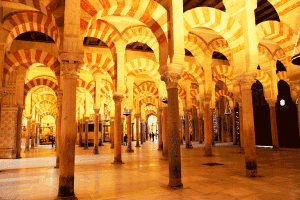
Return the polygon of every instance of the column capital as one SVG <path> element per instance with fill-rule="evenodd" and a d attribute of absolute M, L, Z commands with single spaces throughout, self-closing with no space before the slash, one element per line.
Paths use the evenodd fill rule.
<path fill-rule="evenodd" d="M 193 110 L 192 109 L 191 107 L 186 107 L 185 109 L 184 107 L 184 112 L 189 113 Z"/>
<path fill-rule="evenodd" d="M 90 117 L 86 116 L 84 117 L 84 121 L 90 122 L 89 121 Z"/>
<path fill-rule="evenodd" d="M 179 79 L 180 80 L 182 72 L 183 72 L 183 68 L 181 64 L 176 64 L 172 63 L 159 68 L 159 70 L 158 70 L 161 75 L 161 80 L 165 82 L 166 86 L 167 89 L 172 88 L 177 88 L 178 84 Z"/>
<path fill-rule="evenodd" d="M 213 94 L 205 94 L 203 98 L 203 101 L 206 103 L 210 103 L 212 95 Z"/>
<path fill-rule="evenodd" d="M 113 99 L 115 103 L 122 103 L 122 101 L 124 97 L 125 96 L 121 93 L 115 92 L 113 95 Z"/>
<path fill-rule="evenodd" d="M 239 105 L 240 107 L 242 103 L 242 99 L 241 98 L 237 98 L 235 99 L 236 101 Z"/>
<path fill-rule="evenodd" d="M 237 80 L 237 84 L 240 85 L 242 91 L 243 90 L 251 90 L 251 86 L 255 83 L 255 79 L 257 75 L 256 72 L 251 73 L 249 72 L 250 73 L 246 73 L 236 76 L 235 79 Z"/>
<path fill-rule="evenodd" d="M 27 120 L 31 120 L 32 116 L 26 116 Z"/>
<path fill-rule="evenodd" d="M 160 107 L 158 108 L 157 109 L 157 114 L 160 115 L 162 114 L 162 108 Z"/>
<path fill-rule="evenodd" d="M 80 72 L 81 65 L 80 67 L 81 64 L 77 62 L 73 62 L 63 61 L 62 60 L 61 69 L 63 73 L 63 75 L 62 75 L 64 79 L 75 79 L 77 80 L 79 76 L 78 77 L 79 70 Z"/>
<path fill-rule="evenodd" d="M 63 91 L 62 90 L 58 90 L 56 93 L 57 97 L 57 102 L 58 106 L 60 104 L 62 104 L 63 96 Z"/>
<path fill-rule="evenodd" d="M 94 109 L 95 115 L 99 115 L 100 108 L 96 107 L 94 107 Z"/>
<path fill-rule="evenodd" d="M 140 118 L 140 114 L 135 114 L 135 116 L 134 114 L 135 118 L 139 119 Z"/>

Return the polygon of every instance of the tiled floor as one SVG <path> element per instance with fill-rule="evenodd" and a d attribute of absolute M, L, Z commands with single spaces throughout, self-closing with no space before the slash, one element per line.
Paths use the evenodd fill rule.
<path fill-rule="evenodd" d="M 245 178 L 244 154 L 238 153 L 238 147 L 230 145 L 217 146 L 213 148 L 214 157 L 204 157 L 203 146 L 195 143 L 193 149 L 186 149 L 182 145 L 182 181 L 184 186 L 180 188 L 168 188 L 168 161 L 161 159 L 161 151 L 157 151 L 157 143 L 148 141 L 141 148 L 135 148 L 133 143 L 134 153 L 125 152 L 126 146 L 122 147 L 122 157 L 125 164 L 121 165 L 112 165 L 113 157 L 113 151 L 108 143 L 99 148 L 100 155 L 92 155 L 92 146 L 88 151 L 76 146 L 75 188 L 76 198 L 81 199 L 161 199 L 165 200 L 182 199 L 186 200 L 201 199 L 241 199 L 245 200 L 266 199 L 300 199 L 300 149 L 283 149 L 276 151 L 258 148 L 257 152 L 259 177 L 253 178 Z M 58 169 L 54 169 L 55 161 L 55 152 L 51 147 L 41 146 L 28 154 L 22 154 L 23 159 L 13 160 L 0 160 L 0 199 L 56 199 L 58 186 Z M 219 163 L 224 165 L 211 166 L 202 165 L 206 163 Z"/>

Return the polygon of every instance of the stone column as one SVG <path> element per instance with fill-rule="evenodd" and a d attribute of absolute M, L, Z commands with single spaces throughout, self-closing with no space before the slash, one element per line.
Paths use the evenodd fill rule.
<path fill-rule="evenodd" d="M 192 147 L 190 143 L 190 139 L 189 128 L 189 114 L 191 113 L 191 109 L 190 108 L 186 108 L 184 111 L 185 119 L 185 136 L 186 148 L 190 148 Z"/>
<path fill-rule="evenodd" d="M 88 148 L 88 127 L 89 117 L 85 117 L 85 145 L 84 150 L 87 150 Z"/>
<path fill-rule="evenodd" d="M 17 130 L 16 147 L 16 158 L 21 158 L 21 154 L 20 156 L 21 151 L 21 147 L 22 131 L 22 118 L 24 107 L 20 106 L 19 106 L 18 110 L 17 123 Z"/>
<path fill-rule="evenodd" d="M 240 134 L 240 150 L 243 154 L 244 150 L 244 135 L 243 120 L 243 106 L 242 101 L 241 99 L 237 99 L 237 100 L 239 104 L 239 118 Z"/>
<path fill-rule="evenodd" d="M 140 135 L 141 145 L 143 144 L 143 123 L 141 119 L 140 121 L 140 132 L 139 130 Z"/>
<path fill-rule="evenodd" d="M 38 147 L 39 134 L 38 131 L 39 127 L 39 123 L 37 122 L 36 121 L 35 128 L 35 147 Z"/>
<path fill-rule="evenodd" d="M 114 160 L 113 164 L 123 164 L 121 156 L 122 135 L 122 131 L 121 112 L 121 104 L 124 97 L 123 96 L 121 93 L 116 93 L 113 95 L 113 99 L 115 103 L 115 113 L 114 132 Z"/>
<path fill-rule="evenodd" d="M 171 64 L 160 68 L 161 79 L 166 83 L 166 85 L 168 96 L 168 126 L 167 124 L 168 130 L 168 142 L 169 164 L 169 187 L 178 187 L 182 186 L 181 175 L 181 156 L 180 141 L 179 126 L 178 122 L 179 114 L 178 90 L 178 82 L 181 77 L 182 71 L 182 65 L 173 63 Z"/>
<path fill-rule="evenodd" d="M 237 145 L 237 141 L 236 128 L 236 114 L 235 109 L 233 106 L 232 115 L 233 129 L 233 144 L 236 145 Z"/>
<path fill-rule="evenodd" d="M 205 149 L 204 147 L 205 152 L 205 156 L 212 156 L 212 134 L 211 136 L 212 130 L 210 128 L 211 117 L 210 108 L 210 97 L 205 97 L 204 104 L 204 135 Z"/>
<path fill-rule="evenodd" d="M 165 106 L 162 108 L 163 122 L 163 138 L 162 136 L 163 142 L 163 150 L 162 155 L 166 158 L 168 158 L 169 153 L 168 152 L 168 108 L 169 107 Z"/>
<path fill-rule="evenodd" d="M 276 100 L 267 100 L 269 105 L 270 111 L 270 118 L 271 126 L 272 140 L 272 144 L 274 149 L 277 150 L 279 147 L 278 134 L 277 127 L 276 110 Z"/>
<path fill-rule="evenodd" d="M 34 149 L 34 145 L 35 141 L 34 143 L 36 130 L 35 125 L 35 120 L 33 120 L 31 124 L 32 128 L 31 133 L 31 147 L 29 148 Z"/>
<path fill-rule="evenodd" d="M 99 109 L 95 108 L 94 109 L 95 114 L 94 123 L 94 148 L 93 153 L 95 154 L 99 154 L 98 146 L 99 142 Z"/>
<path fill-rule="evenodd" d="M 59 90 L 57 93 L 57 122 L 56 139 L 56 164 L 55 168 L 59 168 L 60 158 L 61 148 L 60 150 L 61 138 L 62 115 L 62 108 L 63 98 L 63 94 L 62 90 Z"/>
<path fill-rule="evenodd" d="M 24 151 L 25 153 L 30 152 L 29 147 L 30 140 L 31 124 L 31 116 L 27 116 L 26 119 L 27 117 L 27 123 L 26 138 L 25 147 L 25 151 Z"/>
<path fill-rule="evenodd" d="M 80 68 L 79 64 L 81 61 L 83 54 L 79 54 L 61 53 L 62 60 L 63 82 L 63 94 L 62 109 L 61 128 L 60 149 L 59 180 L 58 197 L 67 197 L 74 196 L 74 177 L 75 155 L 75 146 L 77 129 L 76 124 L 76 85 L 78 76 L 77 74 Z"/>
<path fill-rule="evenodd" d="M 157 116 L 158 130 L 158 150 L 162 150 L 163 149 L 162 136 L 162 119 L 161 121 L 162 113 L 162 108 L 158 108 L 157 112 Z"/>
<path fill-rule="evenodd" d="M 114 117 L 111 117 L 110 122 L 110 139 L 111 147 L 109 148 L 114 148 Z"/>
<path fill-rule="evenodd" d="M 128 143 L 127 150 L 125 151 L 130 152 L 134 152 L 132 148 L 132 130 L 131 117 L 133 116 L 129 115 L 127 116 L 126 117 L 127 131 Z"/>
<path fill-rule="evenodd" d="M 140 114 L 136 114 L 135 116 L 136 120 L 136 146 L 134 147 L 141 147 L 139 142 L 140 138 L 139 122 L 140 120 Z"/>
<path fill-rule="evenodd" d="M 104 140 L 104 126 L 103 128 L 104 124 L 104 120 L 103 122 L 100 118 L 101 118 L 101 115 L 99 115 L 99 122 L 98 126 L 100 123 L 100 134 L 97 135 L 99 136 L 100 135 L 99 139 L 100 137 L 100 146 L 104 146 L 103 142 Z"/>
<path fill-rule="evenodd" d="M 83 147 L 80 145 L 82 145 L 82 141 L 83 127 L 83 123 L 81 119 L 80 119 L 78 123 L 79 123 L 79 147 Z"/>
<path fill-rule="evenodd" d="M 256 73 L 251 73 L 253 74 L 247 73 L 249 74 L 244 74 L 236 77 L 238 83 L 241 87 L 241 94 L 243 106 L 243 122 L 242 120 L 243 125 L 244 137 L 244 143 L 246 171 L 246 176 L 249 177 L 256 177 L 257 175 L 256 149 L 255 144 L 255 137 L 254 120 L 253 113 L 252 94 L 251 87 L 252 85 L 255 81 Z"/>

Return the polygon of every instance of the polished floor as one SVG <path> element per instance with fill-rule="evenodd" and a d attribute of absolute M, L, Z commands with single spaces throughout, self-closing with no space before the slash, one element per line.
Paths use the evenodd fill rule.
<path fill-rule="evenodd" d="M 253 200 L 258 199 L 280 199 L 284 200 L 291 199 L 300 199 L 300 149 L 282 149 L 278 151 L 262 148 L 257 148 L 258 171 L 259 177 L 245 178 L 244 155 L 239 152 L 239 148 L 230 144 L 217 144 L 213 149 L 213 157 L 204 157 L 203 145 L 193 143 L 194 149 L 186 149 L 182 144 L 182 188 L 168 188 L 168 161 L 161 158 L 161 151 L 157 151 L 157 142 L 148 141 L 139 148 L 135 148 L 133 143 L 134 153 L 125 152 L 127 146 L 122 146 L 122 158 L 125 164 L 121 165 L 113 165 L 113 151 L 108 143 L 99 148 L 101 154 L 93 155 L 91 146 L 88 151 L 76 146 L 75 191 L 77 199 L 158 199 L 167 200 L 182 199 L 186 200 L 203 199 L 220 199 L 224 200 L 231 199 Z M 50 146 L 41 146 L 27 154 L 22 153 L 22 159 L 12 160 L 4 159 L 0 160 L 0 199 L 56 199 L 58 188 L 58 169 L 54 169 L 55 161 L 55 150 Z M 213 166 L 205 165 L 208 163 L 217 163 Z"/>

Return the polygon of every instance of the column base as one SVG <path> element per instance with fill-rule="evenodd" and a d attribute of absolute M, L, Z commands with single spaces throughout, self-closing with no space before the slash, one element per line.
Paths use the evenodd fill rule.
<path fill-rule="evenodd" d="M 183 187 L 183 185 L 181 181 L 181 178 L 177 178 L 179 179 L 170 180 L 168 186 L 171 187 Z"/>
<path fill-rule="evenodd" d="M 110 145 L 112 146 L 109 148 L 113 149 L 114 147 L 114 145 Z"/>
<path fill-rule="evenodd" d="M 29 148 L 32 149 L 34 149 L 34 147 Z"/>
<path fill-rule="evenodd" d="M 128 152 L 134 152 L 134 150 L 130 148 L 129 148 L 125 151 Z"/>
<path fill-rule="evenodd" d="M 59 168 L 59 165 L 57 165 L 53 168 Z"/>
<path fill-rule="evenodd" d="M 257 170 L 252 170 L 246 169 L 246 177 L 257 177 Z"/>
<path fill-rule="evenodd" d="M 164 150 L 161 148 L 156 149 L 159 151 L 160 151 Z"/>
<path fill-rule="evenodd" d="M 207 157 L 211 157 L 212 156 L 212 152 L 211 149 L 205 149 L 205 156 Z"/>
<path fill-rule="evenodd" d="M 142 146 L 138 144 L 134 147 L 140 147 Z"/>
<path fill-rule="evenodd" d="M 94 149 L 93 152 L 95 154 L 99 154 L 99 153 L 98 149 Z"/>
<path fill-rule="evenodd" d="M 115 161 L 111 164 L 126 164 L 124 162 L 120 161 Z"/>
<path fill-rule="evenodd" d="M 273 146 L 273 150 L 278 151 L 279 149 L 279 147 L 275 146 Z"/>
<path fill-rule="evenodd" d="M 29 149 L 25 149 L 24 152 L 25 153 L 29 153 L 31 151 Z"/>
<path fill-rule="evenodd" d="M 88 150 L 89 148 L 85 146 L 84 149 L 84 150 Z"/>
<path fill-rule="evenodd" d="M 194 149 L 193 148 L 192 144 L 188 144 L 190 145 L 186 145 L 186 148 L 190 149 Z"/>
<path fill-rule="evenodd" d="M 245 154 L 244 148 L 242 148 L 240 147 L 238 151 L 238 153 Z"/>
<path fill-rule="evenodd" d="M 58 197 L 56 198 L 75 198 L 74 189 L 74 177 L 60 177 L 59 180 L 59 186 Z"/>
<path fill-rule="evenodd" d="M 71 197 L 58 197 L 54 200 L 78 200 L 78 199 L 75 195 Z"/>

